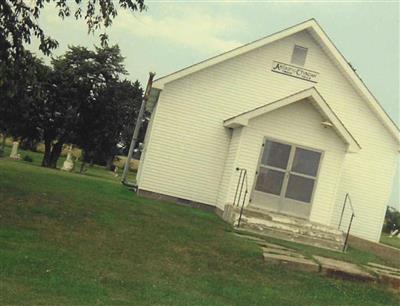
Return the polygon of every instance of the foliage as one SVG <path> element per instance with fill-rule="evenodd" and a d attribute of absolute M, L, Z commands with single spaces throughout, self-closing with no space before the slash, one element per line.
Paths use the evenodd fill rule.
<path fill-rule="evenodd" d="M 393 230 L 398 229 L 400 230 L 400 212 L 398 211 L 393 207 L 388 206 L 386 212 L 383 229 L 384 232 L 389 233 Z"/>
<path fill-rule="evenodd" d="M 17 137 L 22 140 L 29 139 L 34 141 L 40 139 L 40 133 L 32 123 L 37 117 L 37 106 L 40 101 L 45 101 L 48 83 L 48 76 L 51 69 L 45 65 L 29 51 L 24 50 L 23 54 L 20 58 L 11 60 L 8 64 L 0 63 L 0 130 L 3 135 Z"/>
<path fill-rule="evenodd" d="M 39 49 L 47 56 L 58 44 L 56 40 L 46 35 L 39 23 L 40 13 L 46 5 L 55 5 L 59 17 L 81 19 L 86 21 L 89 33 L 110 27 L 120 8 L 132 12 L 145 10 L 144 0 L 70 0 L 37 0 L 33 1 L 5 0 L 0 2 L 0 133 L 19 139 L 24 147 L 35 147 L 38 141 L 43 140 L 46 148 L 42 166 L 55 167 L 64 143 L 69 142 L 83 146 L 85 160 L 90 159 L 101 151 L 104 159 L 109 159 L 114 154 L 116 144 L 121 142 L 122 128 L 128 125 L 126 117 L 131 114 L 129 121 L 133 120 L 138 99 L 142 95 L 140 84 L 121 80 L 119 76 L 126 73 L 122 63 L 123 59 L 117 46 L 108 47 L 106 33 L 100 34 L 102 48 L 91 51 L 81 47 L 71 47 L 65 55 L 52 60 L 52 67 L 48 67 L 24 48 L 24 44 L 29 44 L 34 36 L 39 40 Z M 134 94 L 130 97 L 126 96 L 125 90 Z"/>
<path fill-rule="evenodd" d="M 139 111 L 143 93 L 140 83 L 137 81 L 133 83 L 127 80 L 116 82 L 111 82 L 108 87 L 99 98 L 106 104 L 106 111 L 102 112 L 103 122 L 108 122 L 107 127 L 103 125 L 95 130 L 98 140 L 96 146 L 92 152 L 92 156 L 96 162 L 101 163 L 106 162 L 107 168 L 111 170 L 111 166 L 114 156 L 120 153 L 122 146 L 122 150 L 130 144 L 124 137 L 128 128 L 131 137 L 133 129 Z M 142 132 L 145 131 L 143 127 Z"/>
<path fill-rule="evenodd" d="M 121 134 L 123 129 L 130 121 L 134 121 L 139 108 L 142 96 L 142 91 L 139 82 L 132 83 L 121 78 L 126 73 L 118 46 L 96 48 L 94 52 L 82 47 L 73 47 L 63 56 L 53 60 L 54 72 L 58 79 L 53 81 L 56 86 L 54 101 L 58 104 L 67 106 L 62 109 L 58 109 L 62 121 L 60 126 L 62 130 L 49 142 L 54 142 L 55 138 L 60 145 L 66 142 L 77 144 L 83 151 L 83 162 L 92 162 L 95 157 L 101 155 L 104 160 L 111 161 L 116 153 L 117 144 L 121 142 Z M 54 126 L 49 131 L 55 131 Z"/>
<path fill-rule="evenodd" d="M 52 67 L 47 66 L 29 52 L 24 50 L 24 56 L 14 61 L 12 66 L 4 66 L 4 74 L 8 76 L 0 84 L 0 132 L 5 135 L 20 139 L 24 148 L 35 147 L 38 141 L 44 141 L 45 151 L 42 166 L 55 168 L 64 144 L 69 143 L 79 146 L 83 151 L 83 157 L 85 162 L 101 159 L 108 162 L 109 167 L 114 156 L 118 152 L 117 145 L 124 142 L 127 127 L 132 128 L 139 109 L 143 92 L 139 82 L 133 83 L 122 78 L 126 73 L 123 63 L 123 59 L 118 46 L 97 48 L 93 51 L 83 47 L 71 46 L 64 55 L 52 59 Z"/>
<path fill-rule="evenodd" d="M 93 33 L 99 29 L 111 26 L 113 19 L 117 16 L 117 12 L 119 8 L 128 10 L 132 12 L 145 10 L 144 0 L 120 0 L 116 1 L 110 0 L 36 0 L 32 1 L 10 0 L 2 0 L 0 3 L 0 59 L 7 61 L 11 58 L 18 57 L 23 50 L 24 44 L 30 44 L 33 35 L 39 40 L 39 48 L 44 54 L 48 55 L 52 49 L 56 48 L 58 44 L 56 40 L 47 35 L 41 27 L 39 21 L 40 13 L 45 6 L 51 4 L 55 5 L 59 17 L 63 19 L 71 17 L 77 19 L 83 19 L 86 21 L 89 33 Z M 107 44 L 107 35 L 103 32 L 100 37 L 103 44 Z"/>

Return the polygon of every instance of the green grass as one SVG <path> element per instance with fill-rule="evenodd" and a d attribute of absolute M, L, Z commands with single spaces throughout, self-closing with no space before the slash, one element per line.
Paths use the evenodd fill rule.
<path fill-rule="evenodd" d="M 389 237 L 389 235 L 385 233 L 382 233 L 381 237 L 380 242 L 387 245 L 400 249 L 400 238 L 396 237 Z"/>
<path fill-rule="evenodd" d="M 398 305 L 400 301 L 398 296 L 375 284 L 366 284 L 330 279 L 318 274 L 298 272 L 267 265 L 263 262 L 261 250 L 252 242 L 236 237 L 232 232 L 232 228 L 214 214 L 169 203 L 162 203 L 138 197 L 106 174 L 82 175 L 37 167 L 37 162 L 31 163 L 2 158 L 0 165 L 0 305 L 212 305 Z M 354 258 L 368 256 L 355 252 L 348 257 Z"/>
<path fill-rule="evenodd" d="M 288 247 L 298 251 L 310 259 L 314 255 L 322 256 L 345 261 L 353 263 L 360 265 L 365 265 L 371 262 L 377 263 L 394 267 L 400 268 L 400 263 L 399 258 L 393 258 L 391 259 L 379 257 L 379 255 L 371 252 L 367 252 L 359 249 L 351 245 L 348 246 L 346 253 L 332 251 L 325 249 L 318 248 L 307 245 L 298 244 L 298 243 L 271 238 L 265 239 L 273 243 Z"/>
<path fill-rule="evenodd" d="M 105 167 L 97 165 L 90 166 L 92 167 L 87 166 L 87 170 L 83 174 L 79 174 L 80 167 L 82 162 L 78 160 L 75 164 L 75 168 L 73 173 L 81 175 L 110 180 L 111 181 L 120 183 L 122 172 L 123 169 L 118 169 L 118 175 L 119 176 L 115 177 L 113 172 L 105 171 Z M 39 152 L 35 152 L 22 150 L 17 150 L 21 157 L 21 162 L 28 164 L 39 166 L 41 165 L 43 154 Z M 136 173 L 132 171 L 128 171 L 128 182 L 136 182 Z M 61 170 L 64 160 L 65 162 L 66 157 L 61 156 L 58 160 L 57 164 L 57 168 Z M 11 146 L 5 146 L 5 156 L 9 156 L 11 150 Z M 33 161 L 31 162 L 27 162 L 22 159 L 26 156 L 32 157 Z"/>

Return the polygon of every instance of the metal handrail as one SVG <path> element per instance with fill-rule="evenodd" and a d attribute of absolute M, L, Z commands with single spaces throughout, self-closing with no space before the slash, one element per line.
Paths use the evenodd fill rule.
<path fill-rule="evenodd" d="M 349 203 L 351 210 L 351 214 L 350 221 L 348 226 L 345 240 L 342 251 L 345 252 L 347 248 L 348 239 L 349 237 L 350 231 L 354 217 L 355 217 L 355 213 L 350 196 L 347 192 L 344 201 L 340 219 L 339 222 L 338 228 L 339 230 L 342 223 L 344 213 L 347 203 Z"/>
<path fill-rule="evenodd" d="M 244 208 L 244 206 L 248 192 L 248 184 L 247 173 L 247 169 L 238 167 L 237 166 L 236 171 L 240 171 L 239 177 L 236 189 L 233 205 L 239 207 L 240 203 L 241 202 L 240 212 L 237 227 L 239 227 L 241 222 L 242 217 Z M 242 198 L 243 188 L 244 188 L 244 192 L 243 199 Z M 241 200 L 242 199 L 242 203 Z"/>

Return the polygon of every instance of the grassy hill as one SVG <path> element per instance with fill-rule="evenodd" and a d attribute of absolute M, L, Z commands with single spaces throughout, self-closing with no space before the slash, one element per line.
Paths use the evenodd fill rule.
<path fill-rule="evenodd" d="M 214 214 L 190 208 L 140 198 L 124 187 L 106 171 L 96 170 L 93 175 L 82 175 L 41 168 L 36 164 L 2 158 L 0 164 L 0 304 L 33 305 L 250 305 L 399 305 L 399 297 L 379 286 L 331 279 L 316 274 L 292 271 L 277 267 L 270 267 L 263 262 L 261 250 L 253 243 L 241 239 L 232 234 L 232 229 Z M 368 261 L 374 255 L 354 252 Z"/>

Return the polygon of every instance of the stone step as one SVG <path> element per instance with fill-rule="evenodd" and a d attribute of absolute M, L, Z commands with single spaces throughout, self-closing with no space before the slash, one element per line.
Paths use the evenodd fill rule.
<path fill-rule="evenodd" d="M 276 229 L 293 233 L 293 234 L 302 235 L 328 240 L 339 243 L 343 243 L 344 239 L 343 234 L 335 234 L 317 230 L 317 229 L 313 228 L 290 224 L 268 220 L 257 218 L 252 218 L 245 215 L 241 219 L 241 223 L 252 224 L 260 230 L 264 229 L 262 228 Z"/>
<path fill-rule="evenodd" d="M 284 255 L 275 254 L 264 252 L 263 255 L 265 262 L 275 264 L 284 265 L 285 267 L 292 268 L 298 270 L 310 272 L 318 272 L 319 270 L 319 265 L 313 261 L 309 259 Z"/>
<path fill-rule="evenodd" d="M 247 207 L 243 213 L 248 217 L 252 217 L 261 219 L 268 220 L 284 224 L 292 225 L 327 233 L 335 235 L 342 235 L 342 231 L 338 229 L 333 227 L 320 224 L 296 217 L 278 213 L 273 212 L 263 209 L 255 207 Z M 241 212 L 237 210 L 237 213 Z"/>
<path fill-rule="evenodd" d="M 276 228 L 260 227 L 254 224 L 243 222 L 240 227 L 235 230 L 240 233 L 250 235 L 254 235 L 259 238 L 263 237 L 267 238 L 269 237 L 289 241 L 302 244 L 309 245 L 315 247 L 322 248 L 335 251 L 342 252 L 343 243 L 335 241 L 318 238 L 282 230 Z"/>
<path fill-rule="evenodd" d="M 329 276 L 345 279 L 372 282 L 377 279 L 370 273 L 362 269 L 355 264 L 321 256 L 317 256 L 313 255 L 314 259 L 321 265 L 321 272 Z"/>

